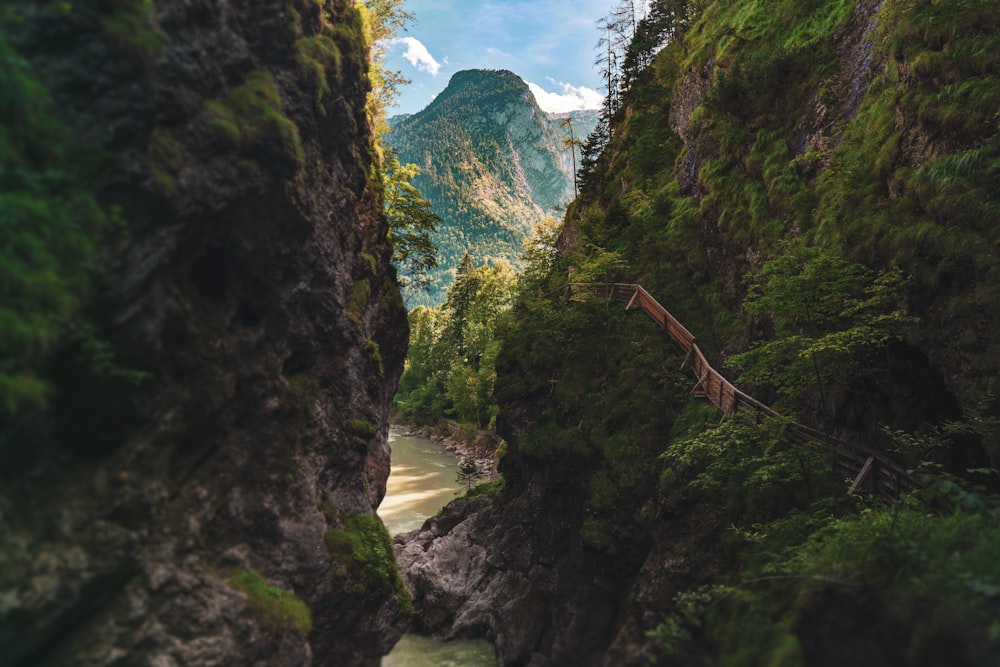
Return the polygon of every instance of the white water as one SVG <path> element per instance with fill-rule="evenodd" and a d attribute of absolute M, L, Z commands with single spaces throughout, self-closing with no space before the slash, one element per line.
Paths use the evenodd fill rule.
<path fill-rule="evenodd" d="M 392 468 L 387 483 L 386 495 L 378 509 L 378 513 L 392 536 L 422 527 L 424 522 L 457 496 L 462 487 L 457 481 L 458 461 L 440 445 L 422 437 L 405 436 L 393 427 L 388 435 L 392 454 Z M 424 636 L 408 634 L 403 636 L 394 648 L 382 661 L 382 667 L 492 667 L 496 663 L 494 647 L 486 640 L 459 640 L 443 642 Z"/>

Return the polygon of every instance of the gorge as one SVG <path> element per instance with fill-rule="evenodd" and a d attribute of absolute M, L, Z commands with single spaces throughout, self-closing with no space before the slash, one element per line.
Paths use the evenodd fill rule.
<path fill-rule="evenodd" d="M 681 665 L 993 667 L 1000 652 L 1000 403 L 996 390 L 1000 304 L 1000 9 L 993 0 L 660 0 L 610 3 L 634 19 L 607 26 L 609 96 L 578 172 L 574 199 L 550 128 L 538 131 L 520 79 L 508 71 L 465 71 L 423 121 L 493 91 L 511 115 L 444 123 L 454 162 L 431 158 L 426 180 L 471 171 L 463 149 L 473 139 L 505 146 L 514 116 L 534 150 L 495 153 L 474 194 L 452 187 L 456 211 L 504 190 L 505 253 L 528 218 L 568 200 L 561 225 L 544 227 L 529 246 L 521 272 L 480 270 L 495 247 L 458 266 L 455 297 L 438 313 L 416 309 L 409 322 L 438 321 L 407 355 L 407 314 L 393 265 L 392 232 L 383 209 L 383 137 L 420 124 L 419 113 L 379 138 L 377 38 L 382 4 L 344 0 L 12 1 L 0 9 L 0 658 L 14 667 L 78 665 L 378 665 L 405 633 L 493 643 L 498 665 L 542 667 Z M 465 431 L 495 426 L 502 480 L 456 498 L 408 533 L 392 518 L 390 410 L 405 369 L 444 336 L 455 344 L 416 384 L 430 419 L 462 416 L 459 400 L 477 394 Z M 649 318 L 596 291 L 566 291 L 567 283 L 643 284 L 690 332 L 718 375 L 776 410 L 763 419 L 726 418 L 692 391 L 691 361 Z M 857 444 L 906 470 L 920 488 L 889 499 L 854 493 L 824 442 L 797 442 L 800 424 Z M 523 177 L 531 168 L 552 182 L 537 202 Z M 408 634 L 402 649 L 430 650 Z"/>

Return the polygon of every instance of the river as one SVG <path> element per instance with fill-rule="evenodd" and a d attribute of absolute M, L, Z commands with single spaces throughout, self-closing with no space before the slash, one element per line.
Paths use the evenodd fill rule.
<path fill-rule="evenodd" d="M 377 512 L 392 536 L 416 529 L 458 495 L 462 488 L 457 480 L 458 464 L 456 459 L 440 445 L 426 438 L 403 435 L 398 428 L 392 427 L 389 433 L 389 441 L 392 452 L 392 465 L 385 496 Z M 406 634 L 382 661 L 382 667 L 492 667 L 496 663 L 494 647 L 486 640 L 460 640 L 444 642 L 418 635 Z"/>

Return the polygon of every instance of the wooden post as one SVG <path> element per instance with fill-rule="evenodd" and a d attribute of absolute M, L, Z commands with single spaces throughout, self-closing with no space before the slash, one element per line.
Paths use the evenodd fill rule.
<path fill-rule="evenodd" d="M 874 463 L 874 456 L 869 456 L 861 470 L 855 478 L 853 483 L 848 492 L 848 495 L 853 495 L 855 491 L 859 488 L 871 471 Z"/>
<path fill-rule="evenodd" d="M 626 310 L 632 310 L 639 296 L 639 290 L 637 286 L 633 293 L 633 294 L 626 307 Z"/>

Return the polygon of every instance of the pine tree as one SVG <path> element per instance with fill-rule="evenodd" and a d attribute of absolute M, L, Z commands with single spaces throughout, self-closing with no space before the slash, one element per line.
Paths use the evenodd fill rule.
<path fill-rule="evenodd" d="M 466 492 L 471 491 L 472 486 L 483 477 L 486 476 L 484 472 L 479 466 L 475 459 L 470 456 L 465 456 L 460 460 L 458 472 L 455 479 L 461 484 L 466 485 Z"/>

